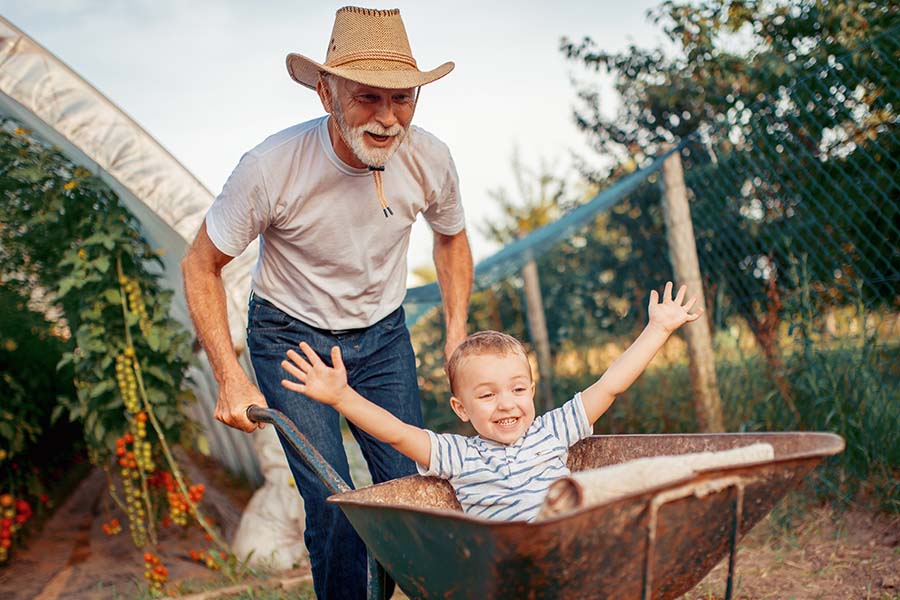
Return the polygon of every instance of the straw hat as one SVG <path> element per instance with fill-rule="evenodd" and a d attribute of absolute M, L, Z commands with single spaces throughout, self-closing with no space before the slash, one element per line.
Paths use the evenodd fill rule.
<path fill-rule="evenodd" d="M 288 54 L 286 61 L 288 72 L 295 81 L 311 89 L 315 89 L 320 72 L 326 72 L 362 84 L 389 89 L 402 89 L 418 87 L 436 80 L 449 73 L 454 67 L 454 62 L 447 62 L 430 71 L 420 71 L 412 55 L 405 28 L 398 9 L 380 10 L 355 7 L 344 7 L 337 11 L 325 62 L 321 64 L 305 56 L 294 53 Z"/>

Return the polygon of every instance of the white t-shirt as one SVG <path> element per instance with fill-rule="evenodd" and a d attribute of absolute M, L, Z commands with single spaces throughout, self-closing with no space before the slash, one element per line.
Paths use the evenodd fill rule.
<path fill-rule="evenodd" d="M 458 177 L 448 146 L 426 131 L 414 126 L 382 172 L 384 194 L 394 215 L 385 219 L 377 194 L 371 171 L 350 167 L 338 158 L 329 139 L 326 116 L 281 130 L 244 155 L 206 215 L 207 231 L 212 242 L 224 255 L 237 256 L 260 235 L 260 256 L 252 275 L 253 292 L 291 315 L 315 327 L 332 330 L 367 327 L 393 312 L 402 302 L 406 294 L 407 256 L 411 227 L 420 212 L 435 232 L 453 236 L 464 228 L 464 215 L 458 192 Z"/>

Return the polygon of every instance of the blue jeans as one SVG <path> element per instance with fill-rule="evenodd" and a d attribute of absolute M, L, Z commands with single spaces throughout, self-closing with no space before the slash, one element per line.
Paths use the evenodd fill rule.
<path fill-rule="evenodd" d="M 300 341 L 306 341 L 329 366 L 332 346 L 339 345 L 348 374 L 349 384 L 362 395 L 407 423 L 422 426 L 422 416 L 413 353 L 402 307 L 368 328 L 340 331 L 331 331 L 315 328 L 288 315 L 264 299 L 252 295 L 249 306 L 248 345 L 258 384 L 269 406 L 284 412 L 345 481 L 352 486 L 347 457 L 344 451 L 337 410 L 281 386 L 280 380 L 291 377 L 279 366 L 288 349 L 296 349 Z M 314 472 L 310 470 L 285 440 L 279 436 L 305 506 L 306 516 L 305 541 L 309 552 L 316 595 L 319 600 L 344 599 L 363 599 L 366 595 L 366 548 L 339 508 L 325 501 L 330 494 Z M 374 482 L 381 482 L 416 473 L 414 462 L 350 423 L 350 429 L 361 448 Z"/>

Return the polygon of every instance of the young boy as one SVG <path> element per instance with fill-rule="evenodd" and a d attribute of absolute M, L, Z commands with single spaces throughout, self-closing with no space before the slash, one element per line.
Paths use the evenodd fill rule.
<path fill-rule="evenodd" d="M 438 434 L 405 423 L 350 389 L 339 348 L 332 348 L 330 368 L 305 342 L 299 345 L 307 359 L 291 349 L 282 367 L 299 381 L 282 380 L 282 386 L 334 407 L 352 423 L 415 461 L 421 474 L 449 479 L 466 514 L 489 519 L 531 520 L 537 515 L 551 482 L 570 473 L 566 465 L 569 447 L 592 433 L 592 425 L 639 376 L 671 334 L 683 324 L 696 320 L 703 312 L 689 313 L 697 297 L 684 302 L 687 288 L 683 285 L 672 299 L 672 282 L 667 282 L 661 302 L 655 290 L 650 292 L 649 323 L 629 348 L 617 358 L 598 381 L 560 407 L 536 418 L 533 399 L 535 388 L 529 363 L 521 343 L 507 334 L 489 331 L 472 334 L 454 352 L 447 366 L 451 387 L 451 407 L 463 422 L 471 422 L 478 435 L 470 437 L 453 434 Z"/>

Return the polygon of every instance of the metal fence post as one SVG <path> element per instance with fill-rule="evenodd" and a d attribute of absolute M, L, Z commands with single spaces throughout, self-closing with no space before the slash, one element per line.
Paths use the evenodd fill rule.
<path fill-rule="evenodd" d="M 694 406 L 701 429 L 710 432 L 724 431 L 721 403 L 717 385 L 709 315 L 706 309 L 693 229 L 688 201 L 680 152 L 674 152 L 662 165 L 663 206 L 671 261 L 677 285 L 688 285 L 688 295 L 697 294 L 698 300 L 694 310 L 701 308 L 706 312 L 701 318 L 681 329 L 688 345 L 691 383 L 694 397 Z"/>

